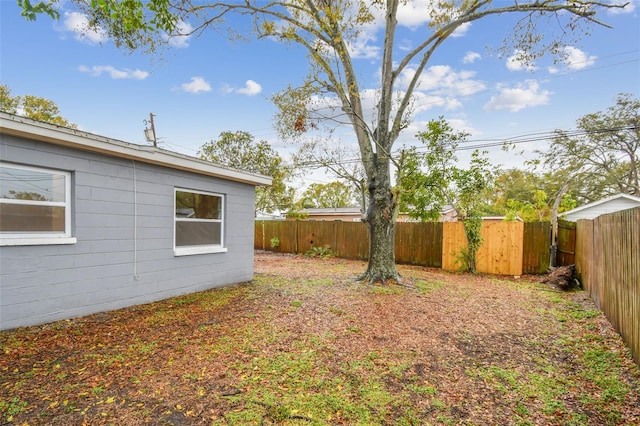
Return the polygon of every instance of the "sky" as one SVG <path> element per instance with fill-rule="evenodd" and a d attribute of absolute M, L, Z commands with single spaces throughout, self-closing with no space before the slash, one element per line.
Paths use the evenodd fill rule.
<path fill-rule="evenodd" d="M 144 136 L 145 122 L 153 113 L 157 139 L 161 148 L 195 156 L 202 145 L 218 138 L 221 132 L 242 130 L 268 142 L 286 158 L 298 147 L 294 143 L 280 139 L 274 128 L 275 109 L 270 97 L 289 86 L 299 84 L 308 71 L 306 52 L 295 46 L 280 44 L 272 40 L 230 41 L 221 33 L 209 31 L 198 37 L 183 37 L 171 40 L 171 47 L 161 54 L 151 55 L 118 49 L 103 31 L 80 31 L 86 23 L 86 17 L 78 13 L 70 2 L 61 1 L 59 21 L 40 15 L 35 22 L 24 20 L 14 0 L 0 0 L 0 83 L 8 86 L 14 96 L 33 95 L 50 99 L 57 104 L 63 117 L 85 131 L 132 143 L 147 144 Z M 515 53 L 501 57 L 495 51 L 509 33 L 513 19 L 508 17 L 485 19 L 463 27 L 440 47 L 425 70 L 417 92 L 415 113 L 411 124 L 394 147 L 415 143 L 415 134 L 424 129 L 428 120 L 444 116 L 456 130 L 469 132 L 468 146 L 497 145 L 487 148 L 492 163 L 504 167 L 521 167 L 524 160 L 536 158 L 535 150 L 544 150 L 549 146 L 546 140 L 517 144 L 514 151 L 504 152 L 499 145 L 504 140 L 536 139 L 557 129 L 572 130 L 581 116 L 610 108 L 619 93 L 640 96 L 640 0 L 632 0 L 623 11 L 605 13 L 598 18 L 612 27 L 590 26 L 590 34 L 566 48 L 566 60 L 558 62 L 546 56 L 527 66 L 515 59 Z M 361 39 L 351 47 L 365 101 L 372 105 L 379 79 L 382 28 L 379 20 L 363 32 Z M 425 0 L 414 0 L 400 11 L 397 41 L 397 57 L 416 45 L 424 35 L 428 21 L 423 12 Z M 326 183 L 335 179 L 315 172 L 306 182 Z M 339 133 L 343 145 L 353 144 L 352 132 L 347 128 Z M 239 29 L 249 31 L 244 23 L 229 21 Z M 460 151 L 461 160 L 472 151 Z M 191 22 L 180 23 L 188 29 Z"/>

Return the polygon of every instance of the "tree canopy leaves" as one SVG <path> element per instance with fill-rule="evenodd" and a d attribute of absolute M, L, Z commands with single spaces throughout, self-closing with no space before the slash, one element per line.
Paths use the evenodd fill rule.
<path fill-rule="evenodd" d="M 587 114 L 577 120 L 577 132 L 557 131 L 548 151 L 540 152 L 544 166 L 556 176 L 570 182 L 570 191 L 581 204 L 595 201 L 619 193 L 640 196 L 640 99 L 630 94 L 619 94 L 615 100 L 615 104 L 604 111 Z"/>
<path fill-rule="evenodd" d="M 16 96 L 11 96 L 11 89 L 6 85 L 0 85 L 0 111 L 17 115 L 21 115 L 32 119 L 70 128 L 76 128 L 76 125 L 63 118 L 60 114 L 59 108 L 56 103 L 45 98 L 32 95 Z"/>
<path fill-rule="evenodd" d="M 314 183 L 309 185 L 302 195 L 302 200 L 309 202 L 316 208 L 334 208 L 353 207 L 358 205 L 353 188 L 340 181 L 334 181 L 326 184 Z"/>
<path fill-rule="evenodd" d="M 292 205 L 294 192 L 287 185 L 287 180 L 293 176 L 293 170 L 265 140 L 256 142 L 254 136 L 244 131 L 230 132 L 226 131 L 221 133 L 218 140 L 213 140 L 203 145 L 198 154 L 200 158 L 232 168 L 247 172 L 251 172 L 272 177 L 272 185 L 268 187 L 256 187 L 256 212 L 271 213 L 277 210 L 286 210 Z"/>

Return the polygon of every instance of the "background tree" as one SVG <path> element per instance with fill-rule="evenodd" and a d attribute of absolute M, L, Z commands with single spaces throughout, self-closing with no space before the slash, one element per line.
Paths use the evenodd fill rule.
<path fill-rule="evenodd" d="M 349 189 L 357 200 L 362 212 L 366 211 L 367 194 L 366 187 L 366 176 L 361 162 L 360 162 L 358 153 L 342 144 L 338 141 L 333 141 L 325 139 L 315 139 L 304 142 L 293 157 L 294 167 L 302 169 L 323 169 L 349 187 Z"/>
<path fill-rule="evenodd" d="M 63 118 L 56 103 L 48 99 L 32 95 L 16 96 L 12 96 L 10 88 L 5 85 L 0 85 L 0 111 L 12 114 L 24 116 L 32 119 L 70 128 L 77 128 L 77 126 Z"/>
<path fill-rule="evenodd" d="M 608 108 L 606 112 L 599 112 L 588 114 L 577 120 L 577 131 L 569 132 L 557 130 L 549 151 L 541 152 L 543 165 L 558 178 L 564 176 L 563 180 L 569 183 L 569 189 L 580 205 L 598 200 L 604 197 L 621 193 L 640 196 L 639 172 L 640 168 L 640 100 L 629 94 L 619 94 L 615 100 L 615 105 Z"/>
<path fill-rule="evenodd" d="M 538 173 L 534 171 L 514 168 L 499 172 L 492 189 L 487 195 L 488 203 L 486 211 L 487 215 L 500 215 L 509 218 L 519 217 L 526 222 L 550 220 L 552 205 L 561 187 L 553 176 L 548 173 Z M 569 194 L 562 196 L 562 202 L 559 208 L 560 212 L 569 210 L 576 207 L 576 200 Z"/>
<path fill-rule="evenodd" d="M 269 213 L 280 210 L 288 210 L 293 204 L 294 190 L 287 186 L 287 181 L 293 177 L 293 169 L 285 163 L 279 154 L 265 141 L 255 142 L 254 136 L 247 132 L 241 131 L 231 132 L 227 131 L 221 133 L 218 140 L 208 142 L 201 147 L 198 153 L 200 158 L 225 166 L 247 172 L 251 172 L 272 177 L 272 185 L 268 187 L 256 187 L 256 212 Z"/>
<path fill-rule="evenodd" d="M 450 205 L 455 209 L 458 219 L 464 223 L 467 248 L 461 255 L 464 269 L 475 273 L 475 256 L 481 244 L 480 229 L 483 207 L 486 202 L 484 196 L 494 180 L 495 168 L 489 162 L 484 153 L 474 150 L 467 168 L 460 167 L 456 151 L 460 143 L 465 142 L 469 134 L 455 131 L 443 117 L 438 120 L 429 121 L 426 131 L 418 133 L 417 137 L 425 146 L 419 148 L 413 147 L 403 152 L 397 174 L 398 188 L 401 211 L 408 213 L 410 217 L 424 221 L 437 220 L 444 205 Z"/>
<path fill-rule="evenodd" d="M 19 104 L 20 104 L 20 96 L 12 96 L 10 88 L 6 85 L 0 85 L 0 111 L 12 114 L 17 114 Z"/>
<path fill-rule="evenodd" d="M 302 195 L 302 200 L 309 202 L 316 208 L 340 208 L 357 206 L 356 195 L 352 187 L 340 181 L 334 181 L 326 184 L 314 183 L 309 185 Z"/>
<path fill-rule="evenodd" d="M 559 53 L 585 23 L 603 24 L 596 17 L 597 12 L 624 6 L 610 4 L 597 0 L 515 0 L 511 1 L 457 0 L 429 2 L 422 10 L 431 27 L 411 51 L 403 51 L 396 43 L 399 5 L 405 0 L 283 0 L 265 1 L 261 0 L 196 2 L 190 0 L 96 1 L 74 0 L 75 4 L 89 16 L 89 22 L 106 30 L 117 45 L 132 49 L 141 47 L 153 50 L 157 43 L 166 42 L 162 35 L 175 31 L 179 20 L 192 21 L 193 34 L 220 25 L 223 30 L 230 30 L 226 18 L 230 15 L 242 15 L 253 18 L 257 37 L 274 39 L 297 44 L 306 50 L 309 56 L 310 72 L 301 87 L 290 87 L 273 99 L 279 109 L 278 128 L 283 136 L 297 137 L 321 122 L 351 125 L 366 175 L 368 206 L 365 216 L 369 231 L 369 264 L 361 279 L 383 282 L 400 279 L 395 264 L 395 223 L 398 201 L 392 189 L 390 168 L 394 144 L 411 119 L 413 111 L 413 95 L 423 72 L 434 54 L 457 29 L 472 22 L 492 16 L 518 15 L 514 30 L 504 38 L 506 52 L 518 51 L 521 61 L 526 62 L 548 52 Z M 350 46 L 356 45 L 364 27 L 374 21 L 377 16 L 382 17 L 384 24 L 380 63 L 379 83 L 372 117 L 367 113 L 360 86 L 360 76 Z M 53 6 L 37 10 L 27 2 L 22 2 L 24 13 L 28 18 L 37 13 L 52 13 Z M 330 100 L 335 109 L 316 101 L 321 97 Z M 409 81 L 398 77 L 404 74 L 409 76 Z M 537 26 L 540 20 L 550 24 Z"/>

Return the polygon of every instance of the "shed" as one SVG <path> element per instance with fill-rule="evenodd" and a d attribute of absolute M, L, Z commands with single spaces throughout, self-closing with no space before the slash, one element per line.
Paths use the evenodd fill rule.
<path fill-rule="evenodd" d="M 136 305 L 252 279 L 255 186 L 271 184 L 271 178 L 222 167 L 213 163 L 155 147 L 132 144 L 85 132 L 44 123 L 0 112 L 0 330 L 38 324 Z"/>
<path fill-rule="evenodd" d="M 640 206 L 640 197 L 637 197 L 621 193 L 590 203 L 586 204 L 571 210 L 559 214 L 561 219 L 574 222 L 580 219 L 593 219 L 603 214 L 611 213 L 623 210 L 634 208 Z"/>

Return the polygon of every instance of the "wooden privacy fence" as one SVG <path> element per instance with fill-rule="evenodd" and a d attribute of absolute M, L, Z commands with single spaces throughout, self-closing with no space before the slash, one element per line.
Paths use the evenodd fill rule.
<path fill-rule="evenodd" d="M 583 286 L 598 307 L 607 317 L 631 350 L 635 361 L 640 365 L 640 207 L 600 216 L 592 220 L 581 220 L 577 221 L 576 244 L 576 271 Z"/>
<path fill-rule="evenodd" d="M 548 222 L 525 223 L 519 222 L 487 222 L 483 223 L 481 230 L 484 242 L 477 255 L 477 272 L 504 275 L 515 275 L 545 273 L 549 265 L 550 227 Z M 368 231 L 365 223 L 355 222 L 325 221 L 257 221 L 255 227 L 255 240 L 254 247 L 258 249 L 290 253 L 305 253 L 315 247 L 329 247 L 339 257 L 366 260 L 368 256 Z M 400 263 L 442 268 L 449 270 L 457 270 L 461 267 L 457 262 L 461 249 L 466 246 L 463 224 L 459 222 L 435 223 L 409 223 L 399 222 L 396 228 L 396 262 Z M 271 244 L 274 238 L 278 240 L 278 245 Z"/>

